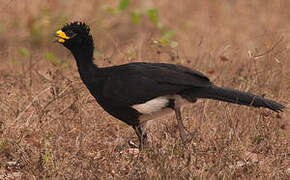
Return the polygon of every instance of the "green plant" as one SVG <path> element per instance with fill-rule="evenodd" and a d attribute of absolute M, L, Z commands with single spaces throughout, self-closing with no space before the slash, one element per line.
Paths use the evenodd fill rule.
<path fill-rule="evenodd" d="M 143 8 L 136 8 L 132 10 L 127 10 L 130 5 L 131 1 L 129 0 L 120 0 L 117 8 L 108 6 L 104 6 L 104 9 L 111 14 L 115 15 L 117 14 L 124 13 L 128 13 L 131 15 L 131 19 L 134 24 L 138 25 L 138 26 L 142 24 L 142 19 L 147 18 L 154 24 L 155 28 L 159 29 L 160 33 L 160 38 L 156 40 L 161 43 L 160 44 L 160 45 L 165 46 L 170 46 L 171 48 L 175 48 L 178 46 L 178 42 L 177 42 L 173 40 L 175 33 L 174 31 L 164 25 L 160 22 L 159 12 L 158 8 L 150 8 L 143 10 L 139 10 Z"/>
<path fill-rule="evenodd" d="M 71 67 L 69 63 L 61 59 L 61 58 L 50 52 L 45 52 L 43 55 L 45 59 L 49 60 L 54 66 L 64 66 L 65 68 L 69 68 Z"/>

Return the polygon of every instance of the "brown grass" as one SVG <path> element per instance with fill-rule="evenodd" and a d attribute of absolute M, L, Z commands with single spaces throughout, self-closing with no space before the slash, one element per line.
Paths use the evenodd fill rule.
<path fill-rule="evenodd" d="M 95 101 L 81 82 L 72 57 L 69 52 L 59 45 L 51 42 L 51 34 L 65 23 L 74 20 L 83 20 L 91 24 L 96 46 L 96 63 L 101 66 L 117 65 L 133 61 L 167 62 L 185 65 L 205 73 L 218 85 L 239 89 L 262 95 L 275 100 L 289 107 L 290 94 L 289 5 L 289 1 L 256 1 L 252 2 L 228 0 L 222 2 L 185 0 L 181 1 L 143 1 L 131 3 L 129 9 L 117 15 L 112 15 L 104 10 L 104 5 L 117 7 L 118 1 L 56 1 L 35 0 L 31 1 L 0 1 L 0 175 L 0 179 L 160 179 L 290 179 L 289 110 L 279 114 L 263 109 L 257 109 L 208 100 L 202 100 L 194 105 L 183 110 L 184 120 L 187 128 L 191 131 L 197 130 L 194 141 L 184 146 L 179 137 L 175 119 L 172 115 L 153 122 L 149 133 L 150 145 L 146 150 L 137 154 L 130 149 L 127 143 L 131 139 L 138 141 L 131 128 L 107 114 Z M 152 47 L 153 40 L 158 40 L 162 35 L 162 31 L 143 15 L 141 24 L 137 25 L 132 22 L 129 11 L 136 9 L 141 10 L 153 7 L 158 7 L 160 22 L 175 33 L 173 40 L 179 43 L 177 49 L 168 46 Z M 258 59 L 252 56 L 262 54 Z M 282 41 L 272 48 L 282 37 Z"/>

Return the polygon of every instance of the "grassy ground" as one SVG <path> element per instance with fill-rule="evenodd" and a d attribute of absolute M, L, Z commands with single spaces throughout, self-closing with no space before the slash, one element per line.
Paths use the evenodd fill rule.
<path fill-rule="evenodd" d="M 0 0 L 0 179 L 162 179 L 290 179 L 290 145 L 289 110 L 279 114 L 263 109 L 258 109 L 208 100 L 203 100 L 183 110 L 185 125 L 191 131 L 198 130 L 193 141 L 183 146 L 180 140 L 174 115 L 152 122 L 149 137 L 150 143 L 148 148 L 139 154 L 128 146 L 128 141 L 137 139 L 132 129 L 109 115 L 98 105 L 80 80 L 73 58 L 66 49 L 51 41 L 51 35 L 65 23 L 75 20 L 82 20 L 91 25 L 96 47 L 95 53 L 96 63 L 101 66 L 108 66 L 138 61 L 165 62 L 180 64 L 196 69 L 209 76 L 215 84 L 255 93 L 277 101 L 289 107 L 290 93 L 289 6 L 289 1 L 260 1 L 250 2 L 239 0 L 226 0 L 222 2 L 184 0 L 176 2 L 166 0 L 154 1 L 133 1 L 127 6 L 125 1 L 110 0 L 102 1 L 73 0 L 68 2 L 35 0 L 29 1 Z"/>

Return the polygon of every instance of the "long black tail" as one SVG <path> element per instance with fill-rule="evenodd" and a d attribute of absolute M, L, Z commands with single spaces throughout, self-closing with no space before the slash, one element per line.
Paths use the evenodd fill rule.
<path fill-rule="evenodd" d="M 213 86 L 208 87 L 206 88 L 202 88 L 201 91 L 196 92 L 198 93 L 194 93 L 195 96 L 201 98 L 207 98 L 217 100 L 244 105 L 256 107 L 265 107 L 277 112 L 282 111 L 286 107 L 274 101 L 267 99 L 261 97 L 256 95 L 241 91 L 228 88 L 218 87 L 213 85 Z"/>

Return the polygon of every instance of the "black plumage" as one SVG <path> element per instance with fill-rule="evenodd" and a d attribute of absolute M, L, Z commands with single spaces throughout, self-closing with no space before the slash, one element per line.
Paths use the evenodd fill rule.
<path fill-rule="evenodd" d="M 194 103 L 199 98 L 204 98 L 218 100 L 238 104 L 256 107 L 262 107 L 270 109 L 277 112 L 282 110 L 284 106 L 276 102 L 248 93 L 228 88 L 219 87 L 212 84 L 208 78 L 200 72 L 192 70 L 186 67 L 178 65 L 159 63 L 131 63 L 118 66 L 99 68 L 93 62 L 93 56 L 94 46 L 89 27 L 85 23 L 79 22 L 73 22 L 65 26 L 55 34 L 57 41 L 62 44 L 71 51 L 76 61 L 79 73 L 82 80 L 90 92 L 105 111 L 124 122 L 133 127 L 140 140 L 141 149 L 146 140 L 147 135 L 143 127 L 147 120 L 151 120 L 158 116 L 158 113 L 170 109 L 175 111 L 176 116 L 181 137 L 183 141 L 187 141 L 187 133 L 182 122 L 180 108 L 186 103 Z"/>

